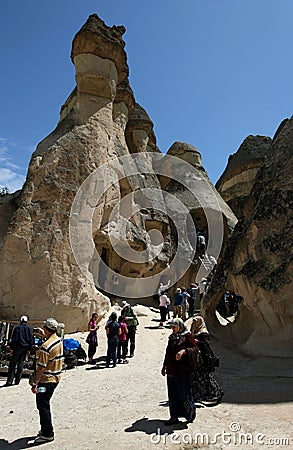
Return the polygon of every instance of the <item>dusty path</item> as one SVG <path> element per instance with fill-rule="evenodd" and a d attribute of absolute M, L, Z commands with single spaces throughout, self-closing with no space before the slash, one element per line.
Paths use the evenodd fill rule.
<path fill-rule="evenodd" d="M 216 407 L 199 409 L 196 421 L 188 426 L 183 422 L 173 430 L 163 424 L 168 417 L 166 381 L 159 373 L 170 328 L 158 329 L 157 314 L 150 311 L 148 317 L 141 317 L 138 331 L 136 355 L 128 364 L 106 369 L 103 358 L 106 350 L 106 341 L 102 322 L 99 331 L 100 343 L 97 356 L 99 360 L 96 366 L 82 365 L 64 372 L 61 382 L 52 399 L 52 406 L 56 437 L 54 442 L 42 445 L 53 450 L 86 450 L 119 448 L 119 450 L 178 449 L 194 449 L 198 448 L 213 449 L 293 449 L 292 431 L 293 403 L 292 365 L 290 361 L 278 359 L 255 359 L 238 355 L 227 349 L 217 348 L 217 353 L 221 355 L 221 366 L 217 373 L 217 379 L 221 379 L 225 392 L 224 403 Z M 22 379 L 20 386 L 0 389 L 0 411 L 1 423 L 0 450 L 29 448 L 31 442 L 39 428 L 38 415 L 35 405 L 35 398 L 30 391 L 27 379 Z M 87 333 L 79 333 L 71 337 L 78 338 L 86 350 L 88 346 L 84 343 Z"/>

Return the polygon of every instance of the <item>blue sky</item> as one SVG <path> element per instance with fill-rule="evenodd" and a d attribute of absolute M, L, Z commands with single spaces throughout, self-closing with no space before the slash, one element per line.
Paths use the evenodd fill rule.
<path fill-rule="evenodd" d="M 164 154 L 175 141 L 188 142 L 201 152 L 203 163 L 212 182 L 216 182 L 225 168 L 229 155 L 236 151 L 246 136 L 259 134 L 272 137 L 281 121 L 292 114 L 293 96 L 293 59 L 292 54 L 293 32 L 293 0 L 149 0 L 144 2 L 137 0 L 10 0 L 1 2 L 0 9 L 1 86 L 0 147 L 0 186 L 8 186 L 11 192 L 21 187 L 25 177 L 30 157 L 39 142 L 54 129 L 58 121 L 60 108 L 75 85 L 73 64 L 70 59 L 71 44 L 74 36 L 90 14 L 96 13 L 109 25 L 123 25 L 127 28 L 124 37 L 130 72 L 130 83 L 136 99 L 146 110 L 153 121 L 158 145 Z"/>

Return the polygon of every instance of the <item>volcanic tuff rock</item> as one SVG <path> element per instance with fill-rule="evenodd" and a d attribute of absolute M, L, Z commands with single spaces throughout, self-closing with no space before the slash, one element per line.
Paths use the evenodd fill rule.
<path fill-rule="evenodd" d="M 265 158 L 268 156 L 272 140 L 271 138 L 263 136 L 253 136 L 249 135 L 243 142 L 236 153 L 230 156 L 225 170 L 216 184 L 216 187 L 221 195 L 236 215 L 238 219 L 242 219 L 245 202 L 251 191 L 258 171 L 263 165 Z"/>
<path fill-rule="evenodd" d="M 41 141 L 32 155 L 25 184 L 19 195 L 2 198 L 0 208 L 3 212 L 1 223 L 0 274 L 0 317 L 14 319 L 25 313 L 32 320 L 41 320 L 48 316 L 53 316 L 61 322 L 65 322 L 67 332 L 85 328 L 90 314 L 95 310 L 100 318 L 108 312 L 110 301 L 103 293 L 115 292 L 116 274 L 128 277 L 134 297 L 144 297 L 136 281 L 159 273 L 167 267 L 175 251 L 171 242 L 171 222 L 166 214 L 160 181 L 153 167 L 152 154 L 165 161 L 158 148 L 152 122 L 145 110 L 137 104 L 128 81 L 128 65 L 122 37 L 126 29 L 121 26 L 108 27 L 97 15 L 92 15 L 74 38 L 71 55 L 76 71 L 76 86 L 62 107 L 59 121 L 54 131 Z M 91 176 L 95 172 L 101 178 L 107 178 L 107 170 L 123 158 L 137 153 L 143 155 L 142 159 L 133 161 L 134 173 L 116 179 L 96 201 L 92 196 L 97 186 Z M 83 208 L 92 208 L 92 212 L 79 226 L 90 225 L 91 238 L 97 253 L 81 239 L 77 244 L 88 278 L 78 264 L 72 251 L 69 236 L 69 221 L 80 214 Z M 209 180 L 201 165 L 200 154 L 188 144 L 175 143 L 168 153 L 187 160 L 198 172 L 195 178 Z M 236 219 L 214 188 L 213 195 L 219 201 L 208 206 L 216 209 L 229 227 L 233 227 Z M 147 261 L 142 263 L 131 262 L 113 249 L 113 242 L 123 251 L 145 252 L 149 257 Z M 81 186 L 85 187 L 86 200 L 77 213 L 70 210 Z M 151 242 L 149 234 L 152 230 L 164 238 L 163 244 Z M 125 286 L 119 284 L 118 294 L 123 296 Z M 156 195 L 157 208 L 152 207 L 154 191 Z M 103 269 L 104 265 L 111 267 L 113 275 Z M 72 237 L 77 230 L 73 226 Z M 119 203 L 118 214 L 115 209 Z"/>
<path fill-rule="evenodd" d="M 209 318 L 215 332 L 231 342 L 240 344 L 249 352 L 272 354 L 293 354 L 293 327 L 292 290 L 293 286 L 292 277 L 293 273 L 292 254 L 293 230 L 292 216 L 293 198 L 293 184 L 292 180 L 293 166 L 293 116 L 287 121 L 282 123 L 273 140 L 264 163 L 257 173 L 253 187 L 245 202 L 243 210 L 243 220 L 238 223 L 232 236 L 228 243 L 225 253 L 214 277 L 205 299 L 205 313 Z M 223 328 L 214 320 L 214 310 L 222 294 L 226 289 L 230 289 L 242 295 L 244 299 L 236 320 L 233 324 Z"/>

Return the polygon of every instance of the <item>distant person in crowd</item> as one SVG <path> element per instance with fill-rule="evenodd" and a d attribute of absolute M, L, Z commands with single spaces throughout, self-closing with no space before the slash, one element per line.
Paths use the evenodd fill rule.
<path fill-rule="evenodd" d="M 20 322 L 13 330 L 11 338 L 9 342 L 10 354 L 10 359 L 6 384 L 3 386 L 12 386 L 14 380 L 15 385 L 19 384 L 22 376 L 25 357 L 29 354 L 32 348 L 33 344 L 33 336 L 31 328 L 27 324 L 28 319 L 27 316 L 21 316 Z"/>
<path fill-rule="evenodd" d="M 97 320 L 98 316 L 97 313 L 93 313 L 90 320 L 88 324 L 88 329 L 89 333 L 87 337 L 86 341 L 88 344 L 88 361 L 91 365 L 94 361 L 93 358 L 96 352 L 98 344 L 98 340 L 97 331 L 100 328 L 97 324 Z"/>
<path fill-rule="evenodd" d="M 176 318 L 177 316 L 180 318 L 182 318 L 182 311 L 183 297 L 180 288 L 177 288 L 175 293 L 174 296 L 174 303 L 173 314 L 173 318 Z"/>
<path fill-rule="evenodd" d="M 213 273 L 217 265 L 217 261 L 215 257 L 209 254 L 207 255 L 209 260 L 211 264 L 212 271 Z"/>
<path fill-rule="evenodd" d="M 234 315 L 238 310 L 239 308 L 242 301 L 243 301 L 243 297 L 240 295 L 236 293 L 234 293 L 235 300 L 234 309 Z"/>
<path fill-rule="evenodd" d="M 167 375 L 167 385 L 169 404 L 170 418 L 165 423 L 165 425 L 170 425 L 179 424 L 179 417 L 183 417 L 189 422 L 193 422 L 196 416 L 196 412 L 192 396 L 192 380 L 191 376 L 196 364 L 197 347 L 196 342 L 191 334 L 186 328 L 182 319 L 176 318 L 171 321 L 172 333 L 169 337 L 164 360 L 161 372 L 163 376 Z"/>
<path fill-rule="evenodd" d="M 197 239 L 197 250 L 199 255 L 203 258 L 205 257 L 206 251 L 206 240 L 203 234 L 198 234 Z"/>
<path fill-rule="evenodd" d="M 200 310 L 200 292 L 199 287 L 197 283 L 191 283 L 190 285 L 189 292 L 190 296 L 189 301 L 189 311 L 188 316 L 191 317 L 194 315 L 194 311 L 196 310 L 196 311 Z"/>
<path fill-rule="evenodd" d="M 206 291 L 207 285 L 207 280 L 206 278 L 202 278 L 202 279 L 199 284 L 200 296 L 200 301 L 201 301 Z"/>
<path fill-rule="evenodd" d="M 216 367 L 214 359 L 214 355 L 210 346 L 210 340 L 209 333 L 204 320 L 201 316 L 198 315 L 193 319 L 190 330 L 192 335 L 196 339 L 200 352 L 202 360 L 202 365 L 199 365 L 194 371 L 192 375 L 192 385 L 193 399 L 195 403 L 201 403 L 206 406 L 214 406 L 220 403 L 224 394 L 219 385 L 212 374 Z"/>
<path fill-rule="evenodd" d="M 106 363 L 106 367 L 110 366 L 111 359 L 113 362 L 113 367 L 116 367 L 117 359 L 117 353 L 119 338 L 120 333 L 121 335 L 121 330 L 120 325 L 117 320 L 117 316 L 116 312 L 112 312 L 106 324 L 105 328 L 107 336 L 107 348 Z"/>
<path fill-rule="evenodd" d="M 160 295 L 164 292 L 168 291 L 168 290 L 170 286 L 171 281 L 169 279 L 168 282 L 165 284 L 164 285 L 161 281 L 159 288 L 158 289 L 158 294 Z"/>
<path fill-rule="evenodd" d="M 125 322 L 127 326 L 128 330 L 127 337 L 127 352 L 129 348 L 129 357 L 131 358 L 134 356 L 136 339 L 136 335 L 137 327 L 139 323 L 137 316 L 133 308 L 130 304 L 123 300 L 122 305 L 121 316 L 125 318 Z M 129 342 L 130 344 L 130 349 L 129 346 Z"/>
<path fill-rule="evenodd" d="M 170 300 L 167 295 L 167 291 L 163 291 L 161 295 L 160 296 L 159 300 L 160 318 L 160 327 L 164 327 L 163 326 L 166 320 L 168 309 L 168 305 L 170 304 Z"/>
<path fill-rule="evenodd" d="M 189 309 L 189 305 L 190 295 L 185 287 L 182 287 L 181 290 L 181 294 L 183 298 L 182 307 L 182 318 L 184 322 L 187 318 L 187 313 Z"/>
<path fill-rule="evenodd" d="M 125 322 L 125 318 L 121 316 L 118 318 L 118 322 L 120 326 L 121 332 L 119 336 L 118 335 L 119 340 L 118 345 L 118 363 L 128 364 L 128 360 L 126 359 L 127 353 L 127 336 L 128 330 L 127 326 Z"/>
<path fill-rule="evenodd" d="M 51 415 L 50 402 L 52 396 L 60 380 L 63 363 L 63 346 L 61 338 L 57 334 L 58 322 L 53 318 L 48 318 L 44 323 L 43 329 L 39 329 L 40 334 L 45 337 L 45 341 L 37 352 L 37 368 L 31 390 L 36 396 L 36 402 L 39 413 L 41 430 L 33 443 L 36 445 L 49 442 L 54 440 L 54 432 Z"/>
<path fill-rule="evenodd" d="M 235 304 L 234 299 L 233 292 L 229 290 L 226 290 L 222 296 L 220 300 L 216 309 L 223 318 L 227 318 L 233 315 Z"/>

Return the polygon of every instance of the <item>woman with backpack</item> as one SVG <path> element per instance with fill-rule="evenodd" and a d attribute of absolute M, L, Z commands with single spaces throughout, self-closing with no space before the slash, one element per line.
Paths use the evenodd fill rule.
<path fill-rule="evenodd" d="M 212 373 L 219 364 L 218 359 L 214 354 L 210 346 L 210 336 L 203 317 L 198 315 L 193 320 L 191 325 L 190 332 L 197 341 L 197 344 L 200 351 L 200 356 L 198 366 L 194 371 L 192 375 L 192 385 L 193 399 L 195 403 L 199 403 L 205 406 L 215 406 L 220 403 L 224 394 L 218 383 L 213 376 Z"/>

